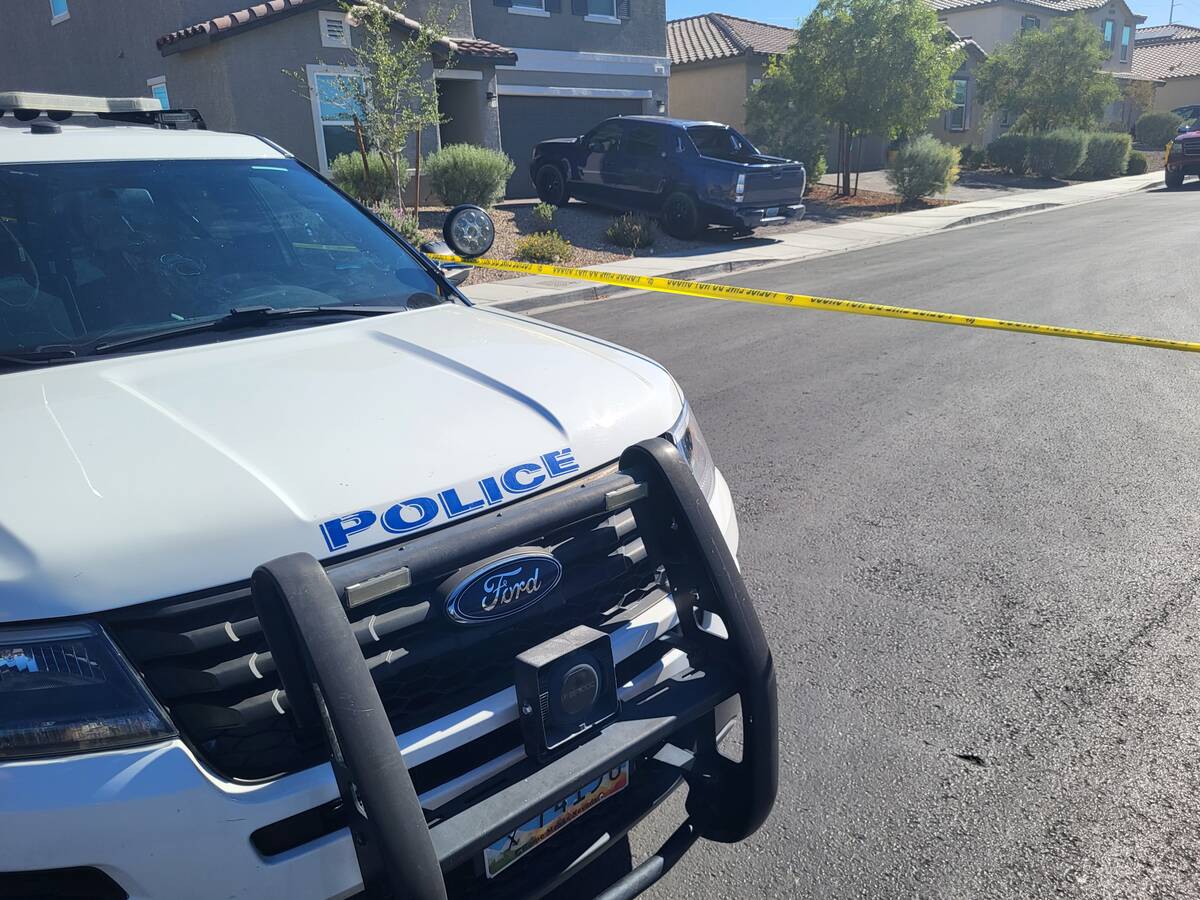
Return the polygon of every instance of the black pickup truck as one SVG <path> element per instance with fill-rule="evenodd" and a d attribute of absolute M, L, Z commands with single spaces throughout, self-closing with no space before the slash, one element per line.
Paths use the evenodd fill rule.
<path fill-rule="evenodd" d="M 726 225 L 741 231 L 803 215 L 806 172 L 801 162 L 763 155 L 734 128 L 718 123 L 645 116 L 609 118 L 581 137 L 548 140 L 536 145 L 529 169 L 541 200 L 561 207 L 573 198 L 619 209 L 645 211 L 658 216 L 665 231 L 679 238 L 692 238 L 708 224 Z"/>

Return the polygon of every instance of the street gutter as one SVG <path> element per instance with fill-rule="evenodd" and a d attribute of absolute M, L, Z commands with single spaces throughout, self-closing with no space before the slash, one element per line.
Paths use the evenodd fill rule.
<path fill-rule="evenodd" d="M 781 234 L 774 244 L 677 257 L 637 257 L 612 264 L 586 267 L 595 270 L 693 280 L 708 280 L 744 270 L 768 268 L 940 233 L 951 228 L 967 227 L 1124 196 L 1161 184 L 1161 172 L 1095 182 L 1087 182 L 1058 188 L 1007 195 L 997 198 L 846 222 L 807 230 Z M 464 291 L 474 304 L 530 314 L 606 300 L 636 292 L 627 288 L 539 276 L 531 276 L 466 286 Z M 1046 200 L 1051 192 L 1056 202 Z M 759 235 L 770 236 L 769 228 Z"/>

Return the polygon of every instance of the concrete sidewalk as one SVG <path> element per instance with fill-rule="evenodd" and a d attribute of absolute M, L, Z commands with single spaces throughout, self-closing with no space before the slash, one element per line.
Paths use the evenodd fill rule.
<path fill-rule="evenodd" d="M 1163 176 L 1160 172 L 1006 195 L 949 206 L 876 217 L 772 236 L 770 227 L 761 229 L 747 246 L 709 252 L 702 249 L 687 256 L 634 258 L 606 265 L 587 268 L 629 274 L 698 279 L 713 277 L 748 268 L 815 258 L 936 233 L 950 227 L 965 226 L 1013 216 L 1118 197 L 1160 184 Z M 463 287 L 466 294 L 475 303 L 526 311 L 559 304 L 601 299 L 619 292 L 624 288 L 545 276 L 529 276 Z"/>

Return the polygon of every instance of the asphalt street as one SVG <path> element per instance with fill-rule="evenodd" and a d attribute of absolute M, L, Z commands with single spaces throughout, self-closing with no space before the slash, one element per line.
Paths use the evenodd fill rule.
<path fill-rule="evenodd" d="M 629 346 L 665 363 L 685 389 L 735 497 L 741 525 L 741 563 L 773 648 L 779 679 L 782 749 L 779 803 L 766 827 L 742 846 L 699 845 L 649 897 L 1011 898 L 1059 896 L 1097 898 L 1200 897 L 1200 356 L 1160 351 L 670 296 L 641 294 L 542 314 L 543 318 Z M 1160 191 L 978 226 L 821 260 L 730 276 L 728 283 L 1200 341 L 1199 188 L 1171 194 Z M 672 803 L 638 832 L 635 847 L 644 852 L 668 834 L 679 806 Z"/>

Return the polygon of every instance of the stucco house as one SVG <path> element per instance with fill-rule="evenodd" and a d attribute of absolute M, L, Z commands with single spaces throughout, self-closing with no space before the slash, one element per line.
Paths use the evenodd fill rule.
<path fill-rule="evenodd" d="M 169 107 L 197 107 L 212 128 L 261 133 L 325 172 L 331 159 L 357 146 L 339 79 L 362 77 L 353 70 L 355 29 L 336 0 L 269 0 L 248 6 L 229 0 L 4 0 L 0 35 L 0 84 L 6 89 L 117 96 L 157 96 Z M 505 150 L 518 165 L 508 191 L 513 195 L 533 195 L 525 168 L 533 143 L 547 137 L 576 135 L 608 115 L 665 111 L 670 63 L 666 55 L 665 0 L 565 0 L 518 0 L 407 0 L 392 29 L 397 41 L 412 35 L 432 6 L 452 15 L 448 39 L 435 46 L 425 72 L 436 81 L 443 124 L 420 135 L 425 155 L 448 143 L 467 142 Z"/>
<path fill-rule="evenodd" d="M 761 79 L 771 57 L 785 53 L 795 36 L 795 30 L 720 13 L 710 13 L 667 22 L 667 46 L 671 58 L 670 115 L 681 118 L 721 121 L 740 130 L 745 126 L 745 103 L 750 90 Z"/>
<path fill-rule="evenodd" d="M 1153 109 L 1170 110 L 1185 106 L 1200 105 L 1200 28 L 1186 25 L 1173 24 L 1139 28 L 1136 37 L 1137 54 L 1135 72 L 1144 77 L 1157 79 L 1161 82 L 1154 95 Z"/>

